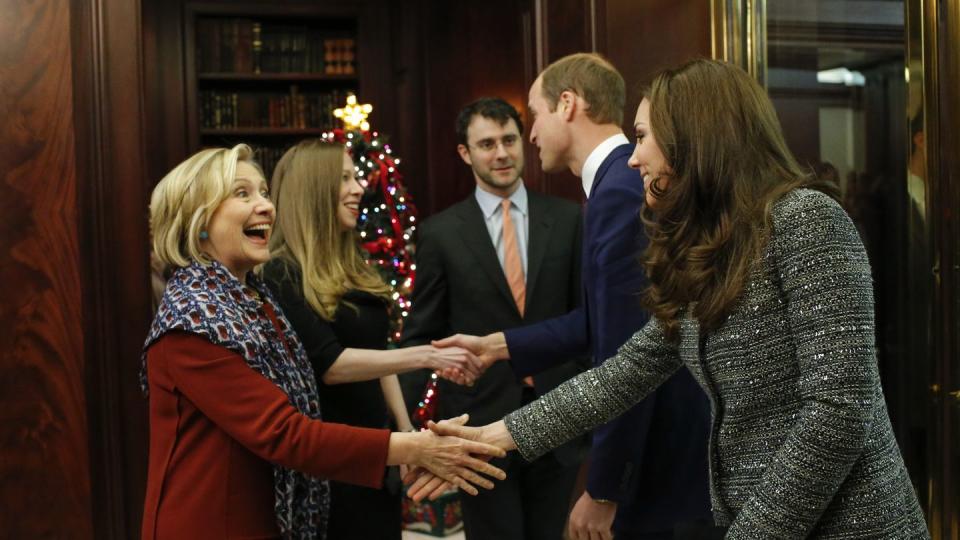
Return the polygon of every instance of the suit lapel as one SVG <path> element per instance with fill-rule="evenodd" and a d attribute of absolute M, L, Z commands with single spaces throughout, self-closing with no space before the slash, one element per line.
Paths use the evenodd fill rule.
<path fill-rule="evenodd" d="M 482 212 L 474 197 L 470 197 L 460 207 L 459 213 L 461 220 L 459 232 L 466 246 L 473 254 L 477 264 L 481 269 L 495 285 L 509 305 L 519 314 L 507 281 L 488 232 Z"/>
<path fill-rule="evenodd" d="M 598 169 L 588 197 L 588 203 L 590 198 L 595 193 L 607 172 L 609 168 L 615 160 L 625 154 L 629 156 L 633 151 L 633 145 L 629 144 L 623 144 L 616 147 L 604 160 Z"/>
<path fill-rule="evenodd" d="M 534 192 L 528 190 L 529 229 L 528 233 L 528 270 L 526 282 L 527 299 L 531 299 L 535 288 L 536 282 L 542 267 L 550 236 L 550 230 L 554 220 L 547 207 L 547 201 Z"/>

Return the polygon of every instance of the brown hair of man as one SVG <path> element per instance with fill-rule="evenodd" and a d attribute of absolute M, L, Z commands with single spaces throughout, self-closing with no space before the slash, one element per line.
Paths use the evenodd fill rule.
<path fill-rule="evenodd" d="M 621 125 L 623 118 L 623 111 L 625 104 L 625 83 L 623 78 L 613 65 L 601 55 L 593 53 L 576 53 L 559 59 L 544 69 L 541 75 L 543 95 L 549 105 L 551 112 L 555 111 L 561 93 L 568 89 L 582 98 L 588 105 L 586 112 L 588 118 L 598 124 L 610 124 Z"/>
<path fill-rule="evenodd" d="M 710 60 L 695 60 L 675 69 L 660 72 L 644 95 L 650 101 L 650 126 L 671 170 L 649 186 L 657 201 L 655 210 L 645 205 L 641 213 L 650 242 L 642 257 L 651 284 L 644 294 L 644 304 L 664 325 L 668 339 L 675 341 L 679 336 L 678 313 L 692 302 L 696 302 L 692 314 L 706 331 L 717 328 L 731 312 L 740 296 L 754 261 L 759 257 L 770 235 L 772 205 L 787 192 L 799 187 L 812 187 L 836 197 L 836 188 L 801 169 L 786 144 L 775 109 L 763 88 L 742 69 L 727 63 Z"/>

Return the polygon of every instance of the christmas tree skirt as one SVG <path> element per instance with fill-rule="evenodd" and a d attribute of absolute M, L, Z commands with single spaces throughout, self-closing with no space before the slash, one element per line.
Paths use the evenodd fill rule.
<path fill-rule="evenodd" d="M 462 530 L 463 526 L 459 494 L 455 491 L 448 491 L 434 501 L 424 500 L 418 503 L 408 498 L 403 499 L 403 529 L 440 537 Z"/>

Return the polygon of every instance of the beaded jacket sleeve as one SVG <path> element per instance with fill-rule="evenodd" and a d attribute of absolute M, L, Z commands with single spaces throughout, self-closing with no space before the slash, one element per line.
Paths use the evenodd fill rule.
<path fill-rule="evenodd" d="M 659 323 L 653 319 L 603 365 L 563 384 L 551 393 L 504 419 L 521 453 L 529 459 L 565 439 L 612 418 L 653 389 L 682 364 L 688 368 L 709 396 L 713 407 L 710 453 L 712 505 L 716 524 L 729 526 L 728 539 L 772 538 L 929 537 L 923 518 L 893 434 L 880 385 L 874 349 L 873 299 L 870 267 L 855 227 L 839 205 L 823 193 L 797 189 L 783 197 L 773 208 L 773 230 L 764 252 L 754 265 L 737 306 L 721 326 L 701 338 L 698 324 L 686 311 L 681 318 L 680 340 L 676 347 L 665 342 Z"/>

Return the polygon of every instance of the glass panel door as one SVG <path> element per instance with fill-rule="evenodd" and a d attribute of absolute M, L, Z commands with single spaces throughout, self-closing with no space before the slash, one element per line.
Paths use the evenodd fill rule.
<path fill-rule="evenodd" d="M 800 162 L 839 186 L 844 206 L 855 222 L 870 257 L 875 284 L 877 351 L 883 385 L 898 440 L 923 508 L 930 509 L 930 464 L 934 451 L 932 422 L 936 406 L 931 394 L 934 367 L 930 336 L 933 288 L 922 92 L 908 82 L 905 7 L 903 0 L 766 0 L 764 21 L 752 40 L 764 53 L 754 55 L 767 63 L 750 71 L 763 77 L 779 114 L 788 143 Z M 922 65 L 910 64 L 914 71 L 922 70 Z"/>

